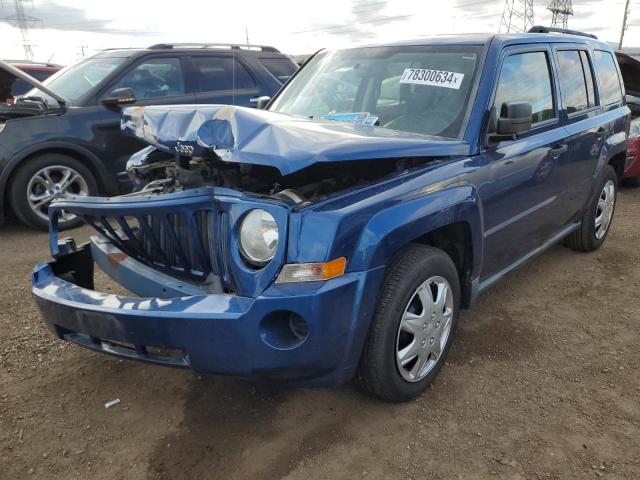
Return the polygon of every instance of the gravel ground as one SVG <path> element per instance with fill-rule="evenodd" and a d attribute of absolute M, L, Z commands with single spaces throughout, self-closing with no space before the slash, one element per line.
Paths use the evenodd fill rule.
<path fill-rule="evenodd" d="M 0 235 L 0 292 L 0 470 L 0 478 L 191 479 L 325 479 L 329 478 L 452 479 L 639 479 L 640 475 L 640 306 L 637 295 L 640 290 L 640 190 L 625 189 L 621 193 L 612 232 L 603 248 L 594 254 L 579 254 L 558 246 L 531 262 L 483 296 L 471 311 L 465 311 L 447 363 L 430 390 L 414 402 L 394 406 L 369 399 L 351 385 L 332 390 L 292 390 L 221 377 L 200 377 L 190 372 L 142 365 L 99 355 L 56 340 L 43 326 L 30 295 L 29 271 L 32 265 L 48 258 L 47 236 L 13 224 L 3 226 Z M 87 238 L 88 229 L 74 231 L 76 238 Z M 106 409 L 103 403 L 118 398 L 121 403 Z M 106 280 L 99 279 L 105 289 L 112 288 Z"/>

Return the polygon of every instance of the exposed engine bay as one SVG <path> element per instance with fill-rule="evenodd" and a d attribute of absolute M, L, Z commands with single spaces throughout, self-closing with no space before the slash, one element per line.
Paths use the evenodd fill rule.
<path fill-rule="evenodd" d="M 433 158 L 417 157 L 397 159 L 371 160 L 362 160 L 355 162 L 341 162 L 319 163 L 287 175 L 282 175 L 275 167 L 248 164 L 228 163 L 221 159 L 212 151 L 201 157 L 190 157 L 171 154 L 151 147 L 147 147 L 130 158 L 127 167 L 128 174 L 134 184 L 134 191 L 132 195 L 153 193 L 158 194 L 170 193 L 207 186 L 223 187 L 277 198 L 292 204 L 314 203 L 335 193 L 359 187 L 418 168 L 426 164 L 439 161 Z"/>
<path fill-rule="evenodd" d="M 134 184 L 134 192 L 155 193 L 169 193 L 206 186 L 222 187 L 259 195 L 276 197 L 292 204 L 316 203 L 327 196 L 357 188 L 434 163 L 469 154 L 469 144 L 460 139 L 453 139 L 343 122 L 313 120 L 308 118 L 249 108 L 218 105 L 197 105 L 193 106 L 171 106 L 131 107 L 124 109 L 121 127 L 124 133 L 144 141 L 150 145 L 133 155 L 127 163 L 127 171 Z"/>

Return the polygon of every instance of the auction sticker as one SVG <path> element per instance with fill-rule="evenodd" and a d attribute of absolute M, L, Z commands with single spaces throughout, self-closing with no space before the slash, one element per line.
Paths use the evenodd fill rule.
<path fill-rule="evenodd" d="M 446 88 L 459 89 L 464 78 L 464 74 L 460 73 L 446 71 L 427 69 L 421 69 L 407 68 L 404 71 L 400 79 L 400 83 L 425 85 L 445 87 Z"/>

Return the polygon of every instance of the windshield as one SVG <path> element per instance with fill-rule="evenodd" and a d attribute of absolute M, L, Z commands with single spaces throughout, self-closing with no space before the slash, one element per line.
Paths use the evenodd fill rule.
<path fill-rule="evenodd" d="M 282 113 L 305 116 L 316 119 L 357 122 L 403 131 L 455 138 L 460 136 L 481 47 L 458 46 L 440 47 L 425 47 L 403 46 L 399 47 L 376 47 L 321 53 L 305 66 L 274 101 L 270 110 Z"/>
<path fill-rule="evenodd" d="M 73 102 L 81 97 L 92 88 L 99 85 L 108 75 L 121 65 L 126 58 L 124 57 L 115 57 L 95 58 L 95 57 L 79 61 L 66 67 L 50 77 L 42 83 L 52 91 L 65 99 Z M 25 97 L 42 97 L 48 104 L 53 105 L 57 103 L 53 98 L 36 88 L 34 88 L 25 94 Z"/>

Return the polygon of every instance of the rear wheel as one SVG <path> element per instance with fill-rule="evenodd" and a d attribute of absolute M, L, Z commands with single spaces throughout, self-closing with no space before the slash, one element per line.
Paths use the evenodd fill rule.
<path fill-rule="evenodd" d="M 599 194 L 594 198 L 585 213 L 581 221 L 580 227 L 565 238 L 565 245 L 574 250 L 588 252 L 598 249 L 604 242 L 609 232 L 611 223 L 613 219 L 617 197 L 618 183 L 618 178 L 614 170 L 611 166 L 607 166 L 598 189 Z"/>
<path fill-rule="evenodd" d="M 90 170 L 79 161 L 71 157 L 59 154 L 44 154 L 33 159 L 20 166 L 12 180 L 9 193 L 12 206 L 17 217 L 26 224 L 34 228 L 43 229 L 48 229 L 48 209 L 53 200 L 69 195 L 77 195 L 81 196 L 96 195 L 98 191 L 96 180 Z M 60 229 L 75 227 L 81 224 L 81 220 L 72 213 L 63 211 L 59 219 L 59 225 Z"/>
<path fill-rule="evenodd" d="M 411 245 L 397 255 L 387 271 L 379 302 L 362 355 L 358 373 L 358 381 L 366 391 L 386 401 L 399 402 L 411 400 L 423 392 L 434 379 L 441 367 L 448 352 L 455 333 L 460 303 L 460 288 L 457 270 L 449 256 L 443 251 L 433 247 L 421 245 Z"/>

